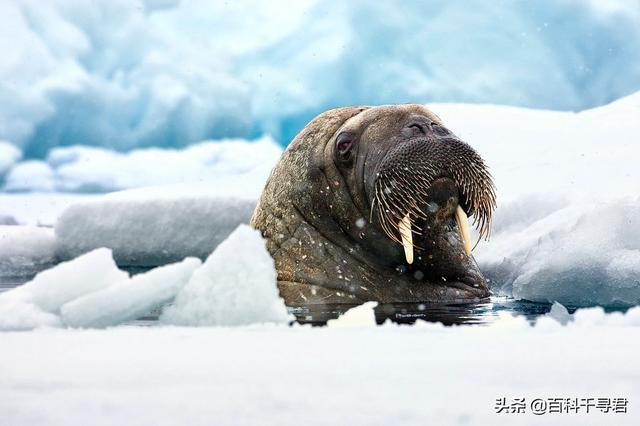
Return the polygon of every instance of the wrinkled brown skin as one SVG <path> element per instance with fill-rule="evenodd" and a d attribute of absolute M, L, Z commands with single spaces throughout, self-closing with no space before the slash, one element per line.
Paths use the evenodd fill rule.
<path fill-rule="evenodd" d="M 398 138 L 405 126 L 415 117 L 441 124 L 437 116 L 421 105 L 391 105 L 374 107 L 359 106 L 334 109 L 317 116 L 294 139 L 270 175 L 251 221 L 252 226 L 261 231 L 276 265 L 279 291 L 288 306 L 337 303 L 358 303 L 371 300 L 385 303 L 400 302 L 473 302 L 490 296 L 488 286 L 472 257 L 466 255 L 456 232 L 443 232 L 444 221 L 452 217 L 458 202 L 457 189 L 448 182 L 442 182 L 439 189 L 435 184 L 433 199 L 441 201 L 441 208 L 433 217 L 432 234 L 413 242 L 423 246 L 426 250 L 417 252 L 413 266 L 406 263 L 402 246 L 385 235 L 371 211 L 370 191 L 372 163 L 384 156 L 387 141 Z M 336 161 L 335 142 L 337 134 L 346 130 L 359 136 L 351 167 L 345 167 Z"/>

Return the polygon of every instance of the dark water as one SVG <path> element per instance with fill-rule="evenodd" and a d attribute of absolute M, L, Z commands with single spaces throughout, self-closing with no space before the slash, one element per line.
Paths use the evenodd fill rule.
<path fill-rule="evenodd" d="M 431 322 L 438 322 L 448 326 L 455 325 L 484 325 L 489 324 L 497 320 L 500 312 L 507 312 L 517 316 L 523 316 L 532 323 L 539 316 L 547 314 L 551 309 L 551 304 L 519 300 L 508 297 L 495 296 L 484 302 L 463 304 L 409 303 L 379 304 L 374 310 L 377 324 L 381 324 L 388 320 L 400 324 L 412 324 L 419 320 Z M 295 316 L 297 322 L 304 324 L 310 324 L 320 326 L 325 325 L 328 320 L 337 318 L 343 313 L 358 305 L 344 304 L 300 307 L 290 307 L 289 311 Z M 155 325 L 162 309 L 158 309 L 128 324 L 144 326 L 151 326 Z M 0 280 L 0 293 L 15 287 L 27 281 L 23 276 L 10 281 L 4 277 Z M 578 308 L 573 306 L 566 306 L 569 312 L 572 313 Z M 616 310 L 625 311 L 625 308 L 612 308 L 605 310 L 610 311 Z"/>
<path fill-rule="evenodd" d="M 381 324 L 388 320 L 400 324 L 412 324 L 419 320 L 442 323 L 446 325 L 479 325 L 488 324 L 496 320 L 499 312 L 509 312 L 515 315 L 521 315 L 533 322 L 537 317 L 549 313 L 552 304 L 517 300 L 505 297 L 493 297 L 486 302 L 462 304 L 410 303 L 380 304 L 374 309 L 377 324 Z M 290 312 L 295 315 L 297 321 L 303 324 L 324 325 L 328 320 L 336 318 L 349 309 L 357 305 L 324 305 L 320 306 L 290 308 Z M 569 312 L 573 312 L 576 308 L 569 307 Z"/>
<path fill-rule="evenodd" d="M 485 302 L 461 304 L 414 303 L 380 304 L 374 309 L 376 321 L 380 325 L 388 320 L 394 323 L 403 324 L 412 324 L 419 320 L 442 323 L 447 326 L 460 325 L 487 325 L 497 320 L 500 313 L 506 312 L 516 316 L 522 316 L 532 323 L 539 317 L 550 312 L 552 304 L 522 300 L 516 300 L 510 297 L 500 296 L 494 296 Z M 337 318 L 343 313 L 358 305 L 324 305 L 325 306 L 289 308 L 290 312 L 295 315 L 297 322 L 321 326 L 326 324 L 328 320 Z M 605 312 L 626 312 L 630 307 L 604 307 Z M 580 307 L 569 305 L 565 306 L 571 315 Z"/>
<path fill-rule="evenodd" d="M 497 320 L 499 312 L 509 312 L 515 315 L 521 315 L 532 322 L 539 316 L 547 314 L 551 308 L 551 304 L 521 301 L 506 297 L 493 297 L 488 301 L 480 303 L 458 304 L 415 304 L 411 303 L 379 304 L 374 310 L 377 324 L 382 324 L 387 320 L 400 324 L 412 324 L 419 320 L 441 323 L 448 326 L 455 325 L 485 325 Z M 288 311 L 294 315 L 298 323 L 319 326 L 325 325 L 328 320 L 335 319 L 348 310 L 359 305 L 345 304 L 335 304 L 306 307 L 290 307 Z M 147 326 L 152 326 L 156 323 L 161 310 L 159 309 L 129 324 Z M 577 308 L 568 306 L 569 313 L 573 313 Z"/>

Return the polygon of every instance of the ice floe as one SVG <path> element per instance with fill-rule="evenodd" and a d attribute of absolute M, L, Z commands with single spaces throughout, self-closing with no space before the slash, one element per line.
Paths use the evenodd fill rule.
<path fill-rule="evenodd" d="M 201 265 L 201 260 L 194 258 L 187 258 L 181 262 L 156 268 L 148 272 L 125 278 L 112 284 L 105 288 L 88 294 L 71 301 L 62 306 L 61 311 L 62 322 L 66 325 L 72 327 L 104 327 L 116 325 L 139 318 L 157 308 L 161 307 L 172 300 L 189 280 L 193 271 Z"/>
<path fill-rule="evenodd" d="M 57 253 L 60 258 L 69 259 L 96 248 L 105 247 L 111 248 L 118 265 L 151 267 L 181 260 L 186 257 L 193 256 L 205 259 L 239 224 L 248 223 L 255 206 L 255 201 L 250 200 L 202 195 L 191 195 L 187 192 L 167 191 L 158 196 L 152 188 L 151 195 L 145 191 L 115 194 L 98 199 L 72 205 L 62 214 L 55 227 Z"/>

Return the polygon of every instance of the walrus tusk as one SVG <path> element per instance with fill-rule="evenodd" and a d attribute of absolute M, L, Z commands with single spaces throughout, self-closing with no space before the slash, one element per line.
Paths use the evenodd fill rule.
<path fill-rule="evenodd" d="M 403 247 L 404 247 L 405 257 L 408 264 L 413 264 L 413 247 L 411 225 L 409 214 L 406 214 L 403 219 L 398 222 L 398 229 L 401 236 Z"/>
<path fill-rule="evenodd" d="M 468 218 L 466 214 L 462 208 L 458 205 L 455 216 L 457 224 L 461 239 L 463 243 L 466 254 L 470 256 L 472 249 L 471 240 L 469 227 L 468 222 Z"/>

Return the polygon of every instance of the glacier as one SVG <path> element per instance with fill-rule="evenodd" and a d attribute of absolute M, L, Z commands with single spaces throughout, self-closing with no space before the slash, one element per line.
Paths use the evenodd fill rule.
<path fill-rule="evenodd" d="M 0 137 L 18 147 L 26 159 L 44 159 L 53 147 L 87 145 L 122 151 L 148 147 L 183 147 L 202 140 L 229 137 L 251 138 L 267 133 L 284 145 L 314 115 L 331 107 L 350 104 L 454 102 L 502 104 L 560 110 L 583 110 L 607 103 L 640 89 L 640 5 L 634 0 L 608 2 L 576 0 L 490 3 L 479 0 L 461 3 L 439 0 L 372 3 L 364 0 L 346 2 L 308 0 L 293 2 L 212 2 L 201 0 L 132 2 L 125 0 L 91 3 L 76 0 L 0 2 L 0 49 L 4 54 L 0 66 Z M 47 174 L 41 163 L 32 170 Z"/>

